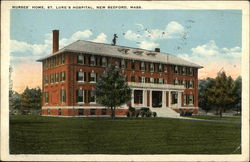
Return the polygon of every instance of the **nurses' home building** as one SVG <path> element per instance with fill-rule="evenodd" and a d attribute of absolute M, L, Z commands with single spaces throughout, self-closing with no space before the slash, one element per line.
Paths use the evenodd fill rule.
<path fill-rule="evenodd" d="M 131 102 L 116 109 L 116 116 L 125 116 L 129 105 L 133 107 L 148 107 L 153 111 L 157 112 L 158 116 L 166 116 L 177 115 L 181 111 L 198 112 L 198 69 L 203 67 L 174 56 L 166 53 L 161 53 L 159 47 L 152 51 L 122 46 L 105 44 L 79 40 L 59 50 L 59 30 L 53 30 L 53 50 L 52 54 L 38 60 L 43 63 L 43 68 L 42 73 L 43 77 L 42 86 L 43 91 L 42 110 L 42 115 L 63 116 L 104 116 L 110 114 L 110 110 L 103 106 L 96 103 L 95 90 L 95 84 L 100 76 L 109 64 L 114 64 L 120 68 L 132 90 L 132 98 Z"/>

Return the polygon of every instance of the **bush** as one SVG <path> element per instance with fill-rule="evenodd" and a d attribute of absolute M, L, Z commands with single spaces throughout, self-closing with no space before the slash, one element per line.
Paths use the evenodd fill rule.
<path fill-rule="evenodd" d="M 156 117 L 158 115 L 156 114 L 158 113 L 154 112 L 152 113 L 153 117 Z"/>
<path fill-rule="evenodd" d="M 129 119 L 130 116 L 130 112 L 127 112 L 126 114 Z"/>
<path fill-rule="evenodd" d="M 148 111 L 147 113 L 146 111 L 146 117 L 151 117 L 152 115 L 152 113 Z"/>
<path fill-rule="evenodd" d="M 141 110 L 141 111 L 148 112 L 150 109 L 146 107 L 142 107 Z"/>
<path fill-rule="evenodd" d="M 141 117 L 144 117 L 145 116 L 145 112 L 143 111 L 141 111 Z"/>
<path fill-rule="evenodd" d="M 135 114 L 136 117 L 139 117 L 140 113 L 140 111 L 136 111 Z"/>
<path fill-rule="evenodd" d="M 130 112 L 134 112 L 135 110 L 135 108 L 130 106 L 129 109 Z"/>

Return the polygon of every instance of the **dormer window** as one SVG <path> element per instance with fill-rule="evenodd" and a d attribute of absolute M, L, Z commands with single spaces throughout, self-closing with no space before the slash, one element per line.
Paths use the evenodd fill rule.
<path fill-rule="evenodd" d="M 150 72 L 154 72 L 154 64 L 152 62 L 150 65 Z"/>
<path fill-rule="evenodd" d="M 140 67 L 141 71 L 145 71 L 145 63 L 143 62 L 142 61 Z"/>
<path fill-rule="evenodd" d="M 90 60 L 90 64 L 91 66 L 95 66 L 96 65 L 96 61 L 94 56 L 91 56 Z"/>
<path fill-rule="evenodd" d="M 83 54 L 79 54 L 77 57 L 77 63 L 80 64 L 84 64 L 84 58 Z"/>

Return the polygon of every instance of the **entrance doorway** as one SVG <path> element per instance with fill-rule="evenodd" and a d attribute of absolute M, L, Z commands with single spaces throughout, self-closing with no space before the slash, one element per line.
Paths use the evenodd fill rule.
<path fill-rule="evenodd" d="M 152 107 L 158 107 L 156 108 L 162 107 L 162 92 L 160 91 L 152 91 Z"/>

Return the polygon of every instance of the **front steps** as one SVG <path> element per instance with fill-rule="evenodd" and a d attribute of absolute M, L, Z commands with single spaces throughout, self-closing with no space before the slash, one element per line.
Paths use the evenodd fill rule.
<path fill-rule="evenodd" d="M 182 118 L 179 113 L 178 113 L 170 108 L 151 108 L 149 109 L 153 112 L 156 112 L 157 113 L 157 117 L 163 117 L 178 118 Z"/>

